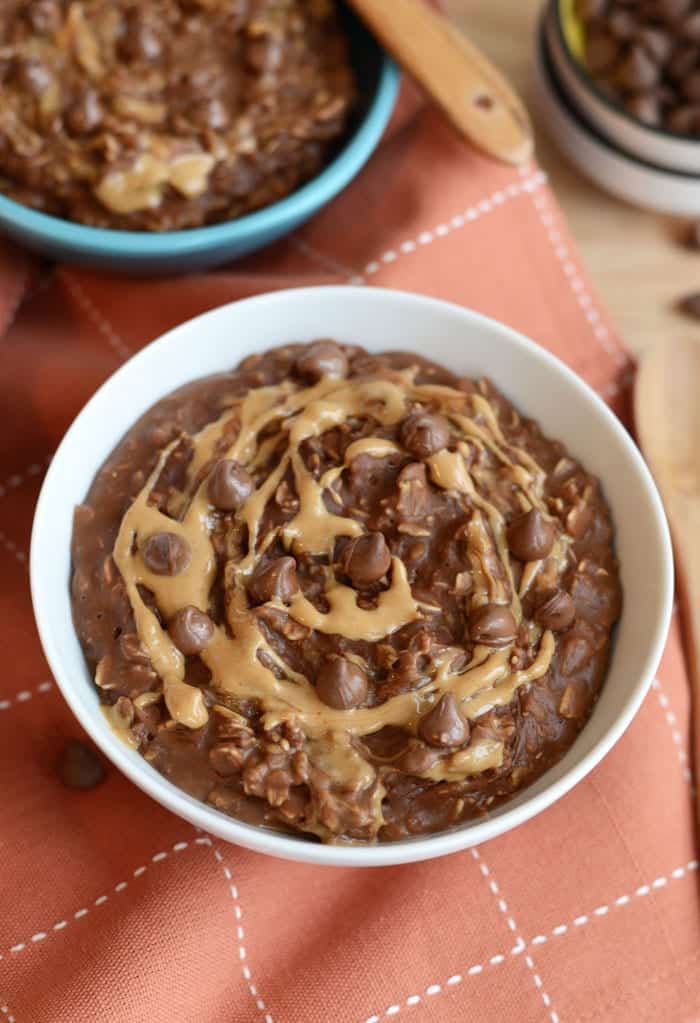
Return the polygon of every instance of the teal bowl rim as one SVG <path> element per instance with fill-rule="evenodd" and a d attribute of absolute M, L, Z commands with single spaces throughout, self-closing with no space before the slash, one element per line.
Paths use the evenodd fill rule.
<path fill-rule="evenodd" d="M 156 257 L 190 254 L 233 243 L 244 244 L 259 235 L 279 231 L 281 224 L 288 222 L 299 223 L 308 218 L 344 188 L 365 164 L 376 147 L 393 111 L 398 91 L 400 75 L 394 60 L 384 53 L 376 88 L 365 115 L 345 146 L 321 172 L 290 195 L 260 210 L 223 223 L 188 229 L 158 233 L 90 227 L 40 212 L 0 195 L 0 226 L 11 225 L 38 241 L 45 239 L 47 244 L 80 253 L 111 257 Z"/>

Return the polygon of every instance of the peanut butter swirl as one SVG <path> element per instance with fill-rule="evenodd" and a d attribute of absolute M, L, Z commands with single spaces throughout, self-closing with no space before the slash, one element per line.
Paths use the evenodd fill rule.
<path fill-rule="evenodd" d="M 533 655 L 525 665 L 516 653 L 516 633 L 523 620 L 522 599 L 539 572 L 556 579 L 567 559 L 567 539 L 558 534 L 547 555 L 525 564 L 516 587 L 503 512 L 489 496 L 496 475 L 516 492 L 521 509 L 547 515 L 543 492 L 544 473 L 530 454 L 508 442 L 485 395 L 418 381 L 416 367 L 349 378 L 328 375 L 309 385 L 284 383 L 253 389 L 193 437 L 178 437 L 162 451 L 154 470 L 123 517 L 112 555 L 127 589 L 141 645 L 162 682 L 165 703 L 172 721 L 194 730 L 208 723 L 209 712 L 203 691 L 185 680 L 186 661 L 164 625 L 184 607 L 209 611 L 218 562 L 213 537 L 221 517 L 207 494 L 207 476 L 219 459 L 231 459 L 256 482 L 227 524 L 231 556 L 225 565 L 226 613 L 199 654 L 211 675 L 210 689 L 224 701 L 257 700 L 266 731 L 287 723 L 304 732 L 317 768 L 346 790 L 371 792 L 381 816 L 381 774 L 358 751 L 357 740 L 393 725 L 418 738 L 426 718 L 448 694 L 464 720 L 473 724 L 489 709 L 509 704 L 517 690 L 545 675 L 556 647 L 553 633 L 528 624 Z M 429 485 L 450 495 L 464 511 L 464 568 L 472 582 L 464 601 L 467 615 L 499 608 L 511 616 L 515 631 L 494 643 L 485 627 L 483 641 L 439 647 L 426 669 L 420 686 L 378 702 L 341 709 L 321 699 L 314 681 L 285 662 L 266 635 L 248 589 L 267 551 L 280 543 L 292 558 L 304 555 L 316 558 L 323 576 L 323 600 L 308 598 L 301 585 L 286 601 L 273 593 L 265 604 L 307 631 L 377 645 L 411 623 L 426 621 L 439 606 L 439 593 L 429 600 L 412 592 L 407 564 L 393 553 L 379 590 L 368 602 L 340 571 L 333 554 L 340 537 L 352 543 L 369 534 L 361 516 L 344 508 L 337 489 L 357 458 L 404 461 L 425 445 L 438 444 L 424 459 Z M 460 779 L 501 766 L 504 742 L 486 735 L 441 755 L 415 773 L 436 781 Z M 351 442 L 337 463 L 319 473 L 308 453 L 328 432 L 362 420 L 374 423 L 373 433 Z M 191 450 L 184 488 L 164 512 L 153 501 L 153 491 L 175 450 L 184 442 Z M 171 575 L 149 565 L 143 550 L 150 538 L 162 534 L 174 537 L 188 553 L 187 562 Z M 280 523 L 267 513 L 280 486 L 289 486 L 294 512 Z M 360 671 L 369 669 L 362 655 L 350 658 Z M 396 427 L 404 443 L 381 434 Z"/>

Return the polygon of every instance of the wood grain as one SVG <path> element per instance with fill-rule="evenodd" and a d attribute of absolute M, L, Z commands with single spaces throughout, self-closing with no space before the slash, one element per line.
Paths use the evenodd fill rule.
<path fill-rule="evenodd" d="M 422 86 L 447 115 L 459 132 L 484 152 L 506 162 L 518 164 L 531 159 L 533 148 L 532 130 L 528 112 L 506 79 L 451 22 L 420 0 L 350 0 L 350 4 L 398 61 Z"/>
<path fill-rule="evenodd" d="M 644 212 L 607 196 L 565 163 L 546 136 L 534 115 L 537 153 L 569 221 L 583 259 L 624 341 L 637 355 L 661 339 L 668 343 L 690 336 L 700 337 L 700 328 L 674 310 L 678 296 L 700 289 L 700 253 L 688 251 L 677 241 L 685 225 L 670 218 Z M 507 75 L 532 111 L 531 65 L 536 22 L 545 0 L 443 0 L 443 9 L 468 32 L 470 37 Z"/>
<path fill-rule="evenodd" d="M 679 580 L 693 697 L 695 776 L 700 777 L 700 634 L 700 402 L 700 342 L 692 340 L 659 344 L 649 349 L 641 361 L 635 394 L 635 415 L 641 447 L 658 485 L 673 534 Z"/>

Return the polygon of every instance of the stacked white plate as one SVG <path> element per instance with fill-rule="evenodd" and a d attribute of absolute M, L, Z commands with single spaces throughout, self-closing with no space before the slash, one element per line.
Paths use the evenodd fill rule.
<path fill-rule="evenodd" d="M 587 177 L 606 191 L 633 204 L 663 212 L 692 217 L 700 216 L 700 139 L 674 135 L 662 129 L 645 126 L 605 97 L 577 63 L 564 42 L 555 2 L 551 2 L 542 19 L 535 43 L 534 75 L 535 99 L 541 122 L 563 154 Z"/>

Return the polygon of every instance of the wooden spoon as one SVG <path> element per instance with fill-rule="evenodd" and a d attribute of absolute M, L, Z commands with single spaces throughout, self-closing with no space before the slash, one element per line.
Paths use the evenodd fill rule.
<path fill-rule="evenodd" d="M 506 79 L 459 30 L 422 0 L 348 0 L 350 5 L 402 67 L 413 76 L 448 117 L 460 133 L 482 151 L 506 163 L 521 164 L 531 158 L 533 151 L 533 131 L 527 110 Z"/>
<path fill-rule="evenodd" d="M 700 343 L 689 340 L 668 340 L 652 348 L 642 361 L 637 380 L 635 398 L 635 417 L 640 444 L 659 488 L 669 521 L 674 542 L 684 619 L 693 702 L 693 747 L 696 778 L 700 778 Z"/>

